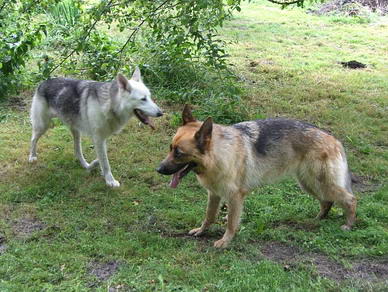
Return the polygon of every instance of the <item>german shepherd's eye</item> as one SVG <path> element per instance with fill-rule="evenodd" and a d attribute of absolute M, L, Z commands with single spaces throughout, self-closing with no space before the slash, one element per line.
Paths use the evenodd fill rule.
<path fill-rule="evenodd" d="M 177 159 L 178 158 L 182 157 L 184 153 L 178 148 L 175 148 L 174 151 L 174 155 Z"/>
<path fill-rule="evenodd" d="M 147 99 L 146 97 L 145 97 L 140 100 L 145 102 Z"/>

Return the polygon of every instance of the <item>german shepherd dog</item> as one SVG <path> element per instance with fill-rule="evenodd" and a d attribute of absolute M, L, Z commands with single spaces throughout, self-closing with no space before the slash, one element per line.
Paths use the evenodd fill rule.
<path fill-rule="evenodd" d="M 303 190 L 320 201 L 320 211 L 316 218 L 321 219 L 326 217 L 334 202 L 344 209 L 346 216 L 346 224 L 342 226 L 342 230 L 350 230 L 355 220 L 356 204 L 356 199 L 351 190 L 351 179 L 343 146 L 336 138 L 324 131 L 310 124 L 295 120 L 278 118 L 243 122 L 229 126 L 214 124 L 210 117 L 203 122 L 197 121 L 193 116 L 189 107 L 185 106 L 182 115 L 183 124 L 177 131 L 173 138 L 169 153 L 156 170 L 160 173 L 166 175 L 172 175 L 170 186 L 175 188 L 183 177 L 193 170 L 196 174 L 199 183 L 208 190 L 208 201 L 205 219 L 200 227 L 190 230 L 189 235 L 200 236 L 215 221 L 221 200 L 225 201 L 228 207 L 227 228 L 222 238 L 214 243 L 215 247 L 222 248 L 226 247 L 234 236 L 238 228 L 244 199 L 251 190 L 262 184 L 271 183 L 287 175 L 294 176 Z"/>
<path fill-rule="evenodd" d="M 130 118 L 135 115 L 140 121 L 154 128 L 149 116 L 158 117 L 163 114 L 160 108 L 152 101 L 150 91 L 143 83 L 139 68 L 136 68 L 130 81 L 119 73 L 116 79 L 110 82 L 99 82 L 87 80 L 80 80 L 65 78 L 55 78 L 42 82 L 37 89 L 32 101 L 31 111 L 32 133 L 29 161 L 34 163 L 37 159 L 36 148 L 39 139 L 49 127 L 51 118 L 57 117 L 69 126 L 74 139 L 74 148 L 76 156 L 84 168 L 89 169 L 99 165 L 107 185 L 111 187 L 119 187 L 120 183 L 112 175 L 107 155 L 106 139 L 113 134 L 120 132 Z M 83 156 L 81 145 L 81 133 L 91 136 L 94 142 L 97 158 L 89 164 Z"/>

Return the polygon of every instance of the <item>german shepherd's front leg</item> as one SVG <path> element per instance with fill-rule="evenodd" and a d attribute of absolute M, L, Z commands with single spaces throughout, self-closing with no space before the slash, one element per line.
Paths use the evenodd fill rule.
<path fill-rule="evenodd" d="M 222 238 L 214 243 L 214 247 L 219 248 L 226 248 L 231 240 L 232 240 L 239 226 L 241 214 L 243 208 L 243 204 L 245 195 L 244 193 L 237 193 L 231 197 L 228 201 L 227 229 L 225 233 Z"/>
<path fill-rule="evenodd" d="M 203 222 L 201 226 L 201 227 L 193 229 L 189 232 L 189 235 L 198 236 L 202 234 L 210 225 L 214 223 L 218 212 L 221 199 L 220 197 L 213 194 L 209 191 L 208 192 L 208 201 L 205 220 Z"/>

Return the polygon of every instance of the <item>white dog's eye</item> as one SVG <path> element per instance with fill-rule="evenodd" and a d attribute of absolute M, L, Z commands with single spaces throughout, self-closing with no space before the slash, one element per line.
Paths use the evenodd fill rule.
<path fill-rule="evenodd" d="M 146 101 L 148 99 L 145 97 L 140 100 L 142 101 Z"/>

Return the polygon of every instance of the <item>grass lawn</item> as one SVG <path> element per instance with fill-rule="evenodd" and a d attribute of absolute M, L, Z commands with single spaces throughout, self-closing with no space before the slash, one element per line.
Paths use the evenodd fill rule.
<path fill-rule="evenodd" d="M 357 222 L 353 231 L 344 233 L 339 227 L 344 221 L 341 208 L 334 207 L 327 219 L 319 222 L 313 219 L 319 210 L 319 203 L 302 192 L 293 181 L 263 187 L 253 192 L 247 199 L 239 233 L 226 250 L 217 250 L 211 246 L 223 233 L 225 226 L 221 219 L 225 211 L 221 213 L 218 221 L 204 237 L 192 238 L 186 235 L 191 228 L 198 227 L 203 217 L 207 199 L 206 191 L 199 186 L 193 174 L 188 175 L 177 189 L 167 187 L 169 178 L 160 175 L 154 170 L 168 151 L 171 137 L 175 131 L 171 117 L 178 107 L 165 107 L 167 115 L 155 121 L 157 131 L 142 127 L 134 120 L 117 136 L 113 136 L 109 143 L 109 156 L 113 173 L 123 186 L 117 189 L 108 189 L 97 171 L 89 173 L 82 169 L 73 154 L 72 138 L 67 128 L 58 122 L 38 143 L 38 163 L 31 165 L 27 163 L 30 134 L 28 107 L 0 105 L 0 291 L 274 291 L 387 291 L 388 275 L 388 18 L 381 17 L 368 24 L 341 22 L 334 18 L 309 15 L 299 9 L 281 10 L 275 6 L 256 1 L 242 6 L 242 11 L 222 29 L 221 34 L 229 43 L 231 69 L 239 76 L 236 81 L 242 89 L 242 105 L 252 119 L 279 116 L 296 118 L 308 121 L 330 131 L 344 143 L 349 157 L 349 166 L 359 180 L 354 187 L 358 201 Z M 338 62 L 356 60 L 369 65 L 365 70 L 343 69 Z M 84 138 L 83 148 L 88 161 L 95 158 L 92 142 Z M 30 102 L 31 92 L 25 92 L 22 96 Z"/>

